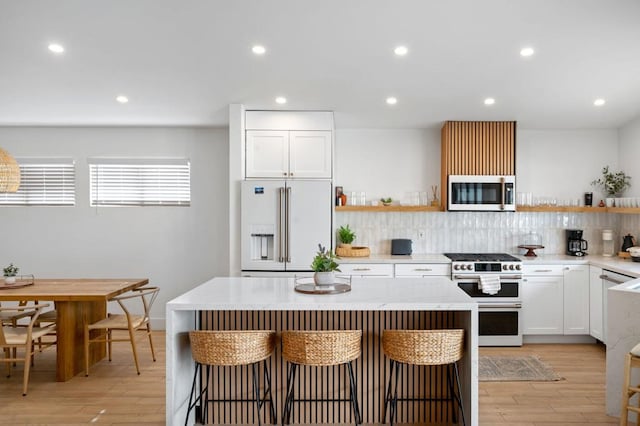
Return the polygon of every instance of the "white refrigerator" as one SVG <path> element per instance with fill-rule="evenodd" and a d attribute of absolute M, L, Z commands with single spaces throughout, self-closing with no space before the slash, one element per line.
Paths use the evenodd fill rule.
<path fill-rule="evenodd" d="M 285 272 L 296 272 L 311 271 L 310 266 L 320 244 L 331 249 L 332 215 L 333 203 L 331 181 L 273 180 L 248 180 L 242 182 L 241 213 L 241 266 L 243 273 L 266 271 Z"/>

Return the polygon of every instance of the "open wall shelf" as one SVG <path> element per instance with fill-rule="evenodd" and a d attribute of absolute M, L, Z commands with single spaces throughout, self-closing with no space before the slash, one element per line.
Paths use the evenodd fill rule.
<path fill-rule="evenodd" d="M 584 213 L 609 213 L 632 214 L 640 214 L 640 208 L 606 207 L 559 206 L 517 206 L 517 212 L 561 212 Z M 340 212 L 441 212 L 445 210 L 440 206 L 435 207 L 429 206 L 405 206 L 393 205 L 391 206 L 339 206 L 335 207 L 335 211 Z"/>

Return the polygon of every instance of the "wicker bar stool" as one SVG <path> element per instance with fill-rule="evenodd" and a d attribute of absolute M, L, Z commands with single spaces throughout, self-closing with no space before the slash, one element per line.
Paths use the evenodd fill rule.
<path fill-rule="evenodd" d="M 230 402 L 223 399 L 209 399 L 208 387 L 210 382 L 210 371 L 212 366 L 233 366 L 252 365 L 254 399 L 234 399 L 233 402 L 254 402 L 257 410 L 259 426 L 262 424 L 260 413 L 263 405 L 268 402 L 270 406 L 271 423 L 275 424 L 277 419 L 272 397 L 271 378 L 267 360 L 273 351 L 276 340 L 276 332 L 268 331 L 190 331 L 189 333 L 192 356 L 196 365 L 185 424 L 187 425 L 191 410 L 201 402 L 200 409 L 196 408 L 196 421 L 206 423 L 208 416 L 208 402 Z M 263 369 L 265 384 L 264 394 L 260 397 L 259 386 L 259 365 L 261 360 L 264 365 Z M 205 387 L 196 394 L 196 384 L 199 377 L 198 373 L 202 374 L 203 365 L 205 369 Z"/>
<path fill-rule="evenodd" d="M 361 355 L 361 348 L 362 330 L 348 330 L 344 331 L 283 331 L 281 336 L 282 342 L 282 356 L 288 362 L 287 379 L 286 387 L 287 391 L 283 409 L 283 424 L 289 424 L 294 402 L 319 402 L 323 401 L 344 402 L 350 402 L 357 425 L 362 422 L 356 391 L 356 382 L 351 362 Z M 294 398 L 294 381 L 298 365 L 315 366 L 315 367 L 345 365 L 347 369 L 350 388 L 350 399 L 308 399 Z"/>
<path fill-rule="evenodd" d="M 460 329 L 453 330 L 384 330 L 382 340 L 384 353 L 390 360 L 390 374 L 385 399 L 385 405 L 383 419 L 385 423 L 389 411 L 391 426 L 397 419 L 397 401 L 456 401 L 462 416 L 462 424 L 466 425 L 463 406 L 457 362 L 463 355 L 464 330 Z M 421 365 L 446 365 L 446 378 L 449 395 L 445 398 L 426 398 L 398 397 L 398 383 L 404 364 Z M 454 406 L 453 415 L 453 422 L 457 423 L 457 411 Z M 457 384 L 458 393 L 454 392 Z M 392 388 L 395 373 L 395 383 Z M 453 370 L 453 378 L 450 370 Z"/>
<path fill-rule="evenodd" d="M 637 416 L 637 420 L 636 424 L 640 424 L 640 408 L 630 405 L 630 399 L 636 394 L 640 394 L 640 385 L 634 386 L 631 385 L 631 378 L 632 368 L 640 368 L 640 344 L 636 344 L 625 357 L 625 368 L 623 380 L 623 392 L 621 402 L 620 425 L 623 426 L 627 426 L 629 412 L 635 412 Z"/>

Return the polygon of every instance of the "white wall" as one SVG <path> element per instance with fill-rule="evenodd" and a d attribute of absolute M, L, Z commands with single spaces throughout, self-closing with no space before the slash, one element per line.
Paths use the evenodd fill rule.
<path fill-rule="evenodd" d="M 619 129 L 620 169 L 628 175 L 632 177 L 631 182 L 631 187 L 623 194 L 627 197 L 640 197 L 640 173 L 637 172 L 640 170 L 640 117 L 639 117 Z"/>
<path fill-rule="evenodd" d="M 383 197 L 390 197 L 399 201 L 406 197 L 404 193 L 414 191 L 426 191 L 431 194 L 431 185 L 440 185 L 440 132 L 436 129 L 405 129 L 401 130 L 375 129 L 337 129 L 335 139 L 335 173 L 334 184 L 343 188 L 348 198 L 351 191 L 366 192 L 367 202 Z"/>
<path fill-rule="evenodd" d="M 163 325 L 165 302 L 214 276 L 228 274 L 228 133 L 228 129 L 158 128 L 34 128 L 0 127 L 0 145 L 14 156 L 67 156 L 76 159 L 76 205 L 72 207 L 0 207 L 0 230 L 3 241 L 0 245 L 0 266 L 12 262 L 20 267 L 22 273 L 32 273 L 37 277 L 148 277 L 151 284 L 161 286 L 161 291 L 152 312 L 156 325 Z M 188 157 L 191 161 L 191 207 L 127 207 L 89 208 L 88 170 L 87 158 L 91 156 Z"/>
<path fill-rule="evenodd" d="M 601 191 L 589 183 L 601 176 L 602 167 L 608 165 L 617 171 L 618 165 L 618 136 L 616 130 L 522 130 L 517 131 L 516 154 L 517 192 L 532 192 L 534 197 L 554 197 L 560 200 L 583 199 L 584 192 L 594 192 L 594 204 L 606 197 Z"/>

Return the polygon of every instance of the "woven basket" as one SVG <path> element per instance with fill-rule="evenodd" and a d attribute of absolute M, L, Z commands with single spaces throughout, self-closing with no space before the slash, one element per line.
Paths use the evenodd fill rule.
<path fill-rule="evenodd" d="M 337 247 L 335 251 L 339 257 L 366 257 L 370 256 L 370 248 L 366 247 L 353 246 L 349 248 L 341 247 Z"/>
<path fill-rule="evenodd" d="M 276 335 L 274 331 L 189 331 L 193 359 L 200 364 L 222 366 L 248 365 L 260 361 L 269 357 L 275 347 Z"/>
<path fill-rule="evenodd" d="M 343 364 L 360 357 L 361 347 L 362 330 L 348 330 L 346 331 L 282 331 L 282 355 L 287 361 L 302 365 L 319 366 L 327 366 Z"/>
<path fill-rule="evenodd" d="M 441 365 L 453 363 L 460 359 L 463 353 L 464 330 L 460 329 L 452 330 L 384 330 L 382 340 L 384 354 L 393 360 L 403 363 L 421 365 Z"/>

